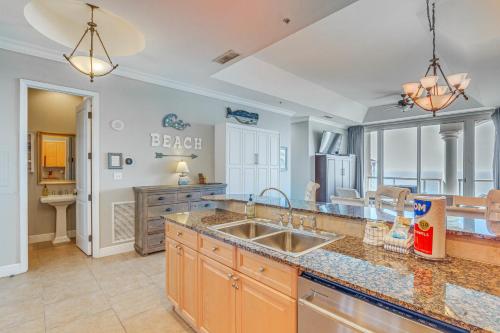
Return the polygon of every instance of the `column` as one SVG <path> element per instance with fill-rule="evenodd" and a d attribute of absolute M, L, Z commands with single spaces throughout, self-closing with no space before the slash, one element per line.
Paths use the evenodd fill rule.
<path fill-rule="evenodd" d="M 458 137 L 462 130 L 462 124 L 443 124 L 440 128 L 440 134 L 445 143 L 445 159 L 444 182 L 444 187 L 442 192 L 445 194 L 459 194 L 457 170 L 457 147 Z"/>

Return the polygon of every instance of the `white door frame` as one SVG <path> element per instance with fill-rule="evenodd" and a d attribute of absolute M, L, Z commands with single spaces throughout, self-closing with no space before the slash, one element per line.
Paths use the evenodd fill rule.
<path fill-rule="evenodd" d="M 20 79 L 20 98 L 19 129 L 19 210 L 20 215 L 19 224 L 19 230 L 20 258 L 21 270 L 19 273 L 27 271 L 28 267 L 28 210 L 27 203 L 28 199 L 27 178 L 27 155 L 25 151 L 27 144 L 28 122 L 28 88 L 33 88 L 92 98 L 92 104 L 92 166 L 92 257 L 99 257 L 100 240 L 99 237 L 99 169 L 100 163 L 99 142 L 99 93 L 90 91 L 61 86 L 35 81 Z"/>

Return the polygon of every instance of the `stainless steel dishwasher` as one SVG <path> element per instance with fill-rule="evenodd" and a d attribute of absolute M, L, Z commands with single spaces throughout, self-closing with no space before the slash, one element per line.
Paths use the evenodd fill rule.
<path fill-rule="evenodd" d="M 305 333 L 395 333 L 409 333 L 464 332 L 468 331 L 434 319 L 362 293 L 338 284 L 304 272 L 299 278 L 298 289 L 299 294 L 298 307 L 298 333 Z"/>

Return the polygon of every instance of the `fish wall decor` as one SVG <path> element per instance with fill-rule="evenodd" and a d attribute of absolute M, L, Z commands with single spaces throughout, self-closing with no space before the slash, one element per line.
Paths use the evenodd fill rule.
<path fill-rule="evenodd" d="M 257 125 L 259 118 L 259 114 L 257 113 L 253 113 L 246 111 L 242 110 L 238 110 L 234 111 L 229 107 L 227 107 L 226 110 L 226 118 L 230 118 L 232 117 L 236 119 L 239 123 L 247 125 Z"/>
<path fill-rule="evenodd" d="M 183 130 L 187 127 L 191 127 L 190 123 L 187 123 L 180 119 L 179 120 L 177 115 L 173 113 L 171 113 L 166 115 L 163 119 L 162 123 L 163 127 L 169 127 L 173 128 L 177 130 Z"/>

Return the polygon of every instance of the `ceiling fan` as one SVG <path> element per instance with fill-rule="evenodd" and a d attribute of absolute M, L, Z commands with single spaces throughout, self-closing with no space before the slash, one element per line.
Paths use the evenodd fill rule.
<path fill-rule="evenodd" d="M 392 104 L 388 104 L 386 108 L 381 111 L 384 111 L 394 109 L 399 109 L 403 112 L 409 111 L 414 105 L 414 104 L 413 100 L 406 95 L 405 94 L 395 93 L 391 93 L 383 96 L 381 97 L 389 97 L 395 95 L 399 95 L 401 98 L 396 103 Z"/>

